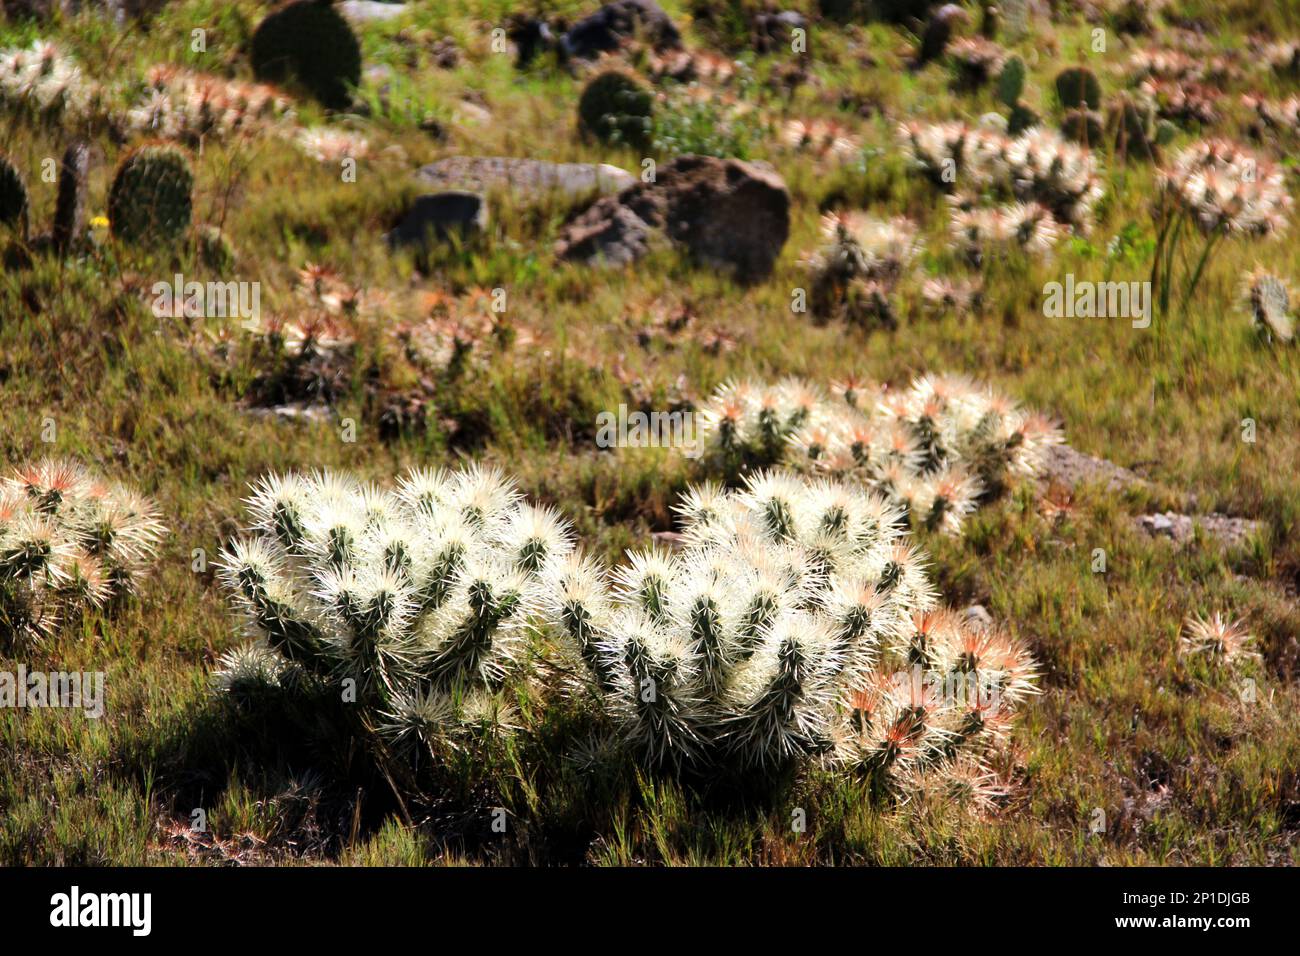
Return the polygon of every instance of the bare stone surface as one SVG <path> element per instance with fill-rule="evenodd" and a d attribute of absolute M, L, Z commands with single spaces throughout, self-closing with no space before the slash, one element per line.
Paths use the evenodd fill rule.
<path fill-rule="evenodd" d="M 443 159 L 422 167 L 416 173 L 416 178 L 426 185 L 441 189 L 458 189 L 486 192 L 498 189 L 505 190 L 520 199 L 536 199 L 551 193 L 559 193 L 575 198 L 597 193 L 604 195 L 618 192 L 637 181 L 632 174 L 615 166 L 603 164 L 555 163 L 522 158 L 457 156 Z"/>
<path fill-rule="evenodd" d="M 1185 544 L 1194 538 L 1196 526 L 1200 526 L 1205 533 L 1230 547 L 1238 547 L 1247 543 L 1249 539 L 1263 530 L 1263 523 L 1255 520 L 1231 517 L 1217 513 L 1205 515 L 1187 515 L 1170 512 L 1138 516 L 1136 520 L 1139 527 L 1153 537 L 1166 537 L 1178 544 Z"/>
<path fill-rule="evenodd" d="M 1045 484 L 1056 483 L 1071 488 L 1081 485 L 1094 483 L 1100 484 L 1110 491 L 1121 491 L 1133 487 L 1149 487 L 1150 483 L 1133 471 L 1109 461 L 1077 451 L 1067 444 L 1060 444 L 1048 448 L 1041 479 Z"/>

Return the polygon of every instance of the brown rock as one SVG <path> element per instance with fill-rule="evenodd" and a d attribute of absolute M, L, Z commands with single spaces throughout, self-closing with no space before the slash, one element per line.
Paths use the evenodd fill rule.
<path fill-rule="evenodd" d="M 642 256 L 652 244 L 650 233 L 659 232 L 686 250 L 701 264 L 730 270 L 744 282 L 767 277 L 789 234 L 789 195 L 782 180 L 774 171 L 738 160 L 684 155 L 658 171 L 655 182 L 634 184 L 617 195 L 600 199 L 572 221 L 564 230 L 556 247 L 557 257 L 590 263 L 625 264 Z"/>

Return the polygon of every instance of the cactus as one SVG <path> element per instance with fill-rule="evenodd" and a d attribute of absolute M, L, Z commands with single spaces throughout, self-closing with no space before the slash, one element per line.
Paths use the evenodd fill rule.
<path fill-rule="evenodd" d="M 1072 109 L 1066 112 L 1061 122 L 1060 129 L 1063 135 L 1072 140 L 1090 147 L 1100 144 L 1104 136 L 1104 117 L 1096 110 Z"/>
<path fill-rule="evenodd" d="M 351 89 L 360 84 L 362 60 L 360 44 L 344 17 L 325 0 L 296 0 L 268 15 L 257 28 L 251 42 L 251 60 L 255 73 L 260 80 L 277 83 L 292 79 L 297 81 L 319 102 L 330 109 L 345 109 L 350 103 Z"/>
<path fill-rule="evenodd" d="M 197 231 L 196 239 L 198 260 L 206 268 L 221 275 L 233 269 L 235 259 L 234 249 L 226 235 L 217 226 L 203 225 Z"/>
<path fill-rule="evenodd" d="M 633 552 L 609 588 L 600 566 L 578 554 L 549 566 L 542 612 L 554 631 L 568 641 L 570 659 L 586 664 L 589 685 L 603 701 L 618 740 L 653 766 L 716 767 L 725 762 L 771 769 L 814 756 L 887 781 L 906 767 L 937 769 L 966 747 L 981 753 L 992 727 L 967 720 L 961 702 L 932 699 L 920 710 L 906 688 L 912 673 L 934 677 L 973 664 L 1004 703 L 1012 705 L 1032 690 L 1036 667 L 1023 647 L 999 635 L 988 635 L 999 650 L 959 664 L 960 628 L 953 616 L 931 611 L 935 600 L 919 554 L 908 545 L 890 503 L 842 483 L 806 481 L 786 472 L 765 472 L 750 476 L 743 491 L 725 491 L 711 484 L 690 489 L 678 506 L 686 548 L 672 557 L 655 551 Z M 879 750 L 905 725 L 908 744 L 882 761 Z M 930 613 L 953 629 L 940 633 L 928 622 Z M 960 726 L 965 731 L 950 737 L 942 728 Z"/>
<path fill-rule="evenodd" d="M 250 500 L 255 536 L 235 543 L 220 559 L 220 577 L 259 643 L 227 660 L 217 683 L 231 690 L 247 690 L 250 659 L 275 664 L 253 669 L 258 680 L 274 675 L 281 689 L 291 673 L 296 684 L 351 682 L 367 723 L 403 749 L 434 749 L 457 744 L 485 721 L 501 725 L 501 685 L 528 651 L 525 626 L 528 610 L 541 600 L 539 571 L 547 561 L 562 559 L 572 548 L 568 526 L 553 512 L 524 503 L 513 482 L 495 470 L 473 467 L 454 473 L 414 470 L 392 491 L 383 491 L 338 474 L 268 476 L 256 487 Z"/>
<path fill-rule="evenodd" d="M 51 633 L 61 621 L 73 619 L 88 608 L 102 608 L 131 591 L 151 561 L 165 531 L 152 504 L 128 488 L 99 478 L 75 462 L 47 459 L 15 469 L 11 477 L 0 479 L 0 634 L 35 636 Z"/>
<path fill-rule="evenodd" d="M 632 75 L 616 70 L 601 73 L 591 80 L 583 90 L 578 107 L 580 122 L 583 129 L 603 142 L 621 142 L 636 148 L 645 148 L 650 140 L 653 118 L 653 96 L 649 89 Z"/>
<path fill-rule="evenodd" d="M 1010 109 L 1014 109 L 1018 104 L 1024 89 L 1026 77 L 1026 66 L 1019 56 L 1012 56 L 1005 63 L 999 75 L 997 85 L 997 98 Z"/>
<path fill-rule="evenodd" d="M 1156 140 L 1156 116 L 1154 108 L 1150 104 L 1130 95 L 1121 95 L 1109 114 L 1108 122 L 1113 132 L 1116 153 L 1127 159 L 1139 161 L 1159 161 L 1159 151 Z"/>
<path fill-rule="evenodd" d="M 25 231 L 28 207 L 28 193 L 21 175 L 15 166 L 4 156 L 0 154 L 0 224 L 12 226 L 17 224 Z"/>
<path fill-rule="evenodd" d="M 1055 79 L 1055 87 L 1058 98 L 1063 108 L 1067 110 L 1100 110 L 1102 97 L 1100 84 L 1095 74 L 1085 67 L 1072 67 L 1061 71 Z"/>
<path fill-rule="evenodd" d="M 712 473 L 731 478 L 746 471 L 782 464 L 841 480 L 853 480 L 882 495 L 918 523 L 956 534 L 980 497 L 1000 490 L 1018 477 L 1037 474 L 1051 445 L 1060 441 L 1059 431 L 1046 418 L 1017 408 L 1013 402 L 969 381 L 944 376 L 927 376 L 916 380 L 906 392 L 886 394 L 880 387 L 864 381 L 836 388 L 845 401 L 832 401 L 816 386 L 792 379 L 772 386 L 738 382 L 723 386 L 701 409 L 704 466 Z"/>
<path fill-rule="evenodd" d="M 67 147 L 63 155 L 60 170 L 56 208 L 52 231 L 52 236 L 55 249 L 61 253 L 66 252 L 84 237 L 86 229 L 85 212 L 89 153 L 88 146 L 83 142 L 75 142 Z"/>
<path fill-rule="evenodd" d="M 151 145 L 134 150 L 122 160 L 113 179 L 108 196 L 108 214 L 112 236 L 131 244 L 158 246 L 174 242 L 188 229 L 191 220 L 193 176 L 184 153 L 179 148 L 163 145 Z"/>

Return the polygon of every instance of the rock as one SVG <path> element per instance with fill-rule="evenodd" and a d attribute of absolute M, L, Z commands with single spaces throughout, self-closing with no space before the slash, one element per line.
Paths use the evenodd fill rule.
<path fill-rule="evenodd" d="M 1187 515 L 1170 512 L 1138 516 L 1136 524 L 1153 537 L 1167 537 L 1177 544 L 1185 544 L 1194 539 L 1196 526 L 1200 526 L 1204 532 L 1228 547 L 1241 547 L 1265 528 L 1262 522 L 1248 519 L 1236 518 L 1216 513 L 1205 515 Z"/>
<path fill-rule="evenodd" d="M 757 14 L 753 30 L 753 46 L 756 52 L 769 53 L 790 42 L 793 29 L 807 29 L 807 21 L 803 14 L 795 11 L 782 11 L 773 13 L 767 12 Z"/>
<path fill-rule="evenodd" d="M 659 169 L 655 182 L 635 184 L 615 196 L 605 196 L 568 223 L 555 249 L 560 259 L 621 264 L 641 256 L 653 243 L 645 237 L 648 230 L 660 232 L 675 244 L 684 248 L 701 264 L 729 270 L 743 282 L 767 277 L 789 234 L 789 195 L 781 178 L 772 170 L 738 160 L 686 155 Z"/>
<path fill-rule="evenodd" d="M 994 621 L 991 615 L 983 605 L 973 604 L 968 606 L 961 611 L 962 618 L 967 625 L 974 629 L 983 631 L 993 629 Z"/>
<path fill-rule="evenodd" d="M 560 45 L 551 28 L 544 20 L 533 16 L 517 16 L 511 21 L 507 35 L 516 48 L 515 68 L 524 69 L 541 53 L 557 50 Z"/>
<path fill-rule="evenodd" d="M 672 49 L 681 47 L 681 35 L 664 10 L 653 0 L 615 0 L 579 22 L 561 38 L 561 48 L 567 56 L 583 59 L 595 59 L 603 53 L 617 51 L 627 40 L 642 39 L 658 49 Z"/>
<path fill-rule="evenodd" d="M 1041 479 L 1044 484 L 1056 483 L 1069 488 L 1091 483 L 1103 484 L 1106 490 L 1114 492 L 1136 487 L 1151 487 L 1149 482 L 1131 470 L 1102 459 L 1079 452 L 1066 444 L 1051 446 L 1046 454 Z"/>
<path fill-rule="evenodd" d="M 454 236 L 464 240 L 480 232 L 486 227 L 488 220 L 487 204 L 483 196 L 469 191 L 448 191 L 418 197 L 401 221 L 386 237 L 393 247 L 424 246 L 432 240 L 445 241 Z"/>
<path fill-rule="evenodd" d="M 615 166 L 603 164 L 552 163 L 538 160 L 509 158 L 451 157 L 420 167 L 415 176 L 424 184 L 438 188 L 466 189 L 484 193 L 497 189 L 509 191 L 514 198 L 535 199 L 554 193 L 577 198 L 596 193 L 605 194 L 614 193 L 631 185 L 636 181 L 633 175 Z"/>
<path fill-rule="evenodd" d="M 626 206 L 614 202 L 607 207 L 598 203 L 568 225 L 557 249 L 558 258 L 590 265 L 623 266 L 635 261 L 650 251 L 655 239 L 655 228 Z"/>
<path fill-rule="evenodd" d="M 344 0 L 338 6 L 343 16 L 356 23 L 379 22 L 390 20 L 400 16 L 406 11 L 407 7 L 406 3 L 390 3 L 377 0 Z"/>

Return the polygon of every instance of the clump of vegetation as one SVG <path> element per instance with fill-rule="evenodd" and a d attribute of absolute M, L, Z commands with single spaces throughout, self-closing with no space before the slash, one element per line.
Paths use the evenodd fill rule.
<path fill-rule="evenodd" d="M 106 608 L 134 590 L 152 562 L 165 529 L 153 503 L 126 486 L 102 479 L 73 460 L 43 459 L 16 469 L 11 476 L 0 481 L 0 633 L 12 636 L 46 635 L 88 610 Z"/>
<path fill-rule="evenodd" d="M 811 384 L 792 379 L 770 387 L 748 382 L 724 384 L 702 408 L 705 467 L 730 478 L 778 462 L 840 480 L 851 480 L 885 497 L 916 525 L 959 534 L 964 519 L 983 497 L 994 495 L 1016 480 L 1034 476 L 1041 468 L 1046 450 L 1061 441 L 1059 429 L 1044 416 L 1023 410 L 1009 398 L 957 376 L 923 376 L 897 394 L 865 380 L 849 380 L 834 387 L 844 401 L 835 401 Z"/>
<path fill-rule="evenodd" d="M 269 475 L 256 486 L 249 502 L 252 535 L 236 542 L 221 557 L 221 578 L 255 642 L 225 657 L 216 684 L 237 699 L 334 687 L 345 704 L 355 704 L 357 725 L 408 751 L 441 753 L 471 743 L 477 735 L 507 731 L 512 720 L 504 683 L 526 654 L 528 611 L 542 599 L 541 568 L 571 551 L 571 532 L 555 512 L 524 502 L 513 481 L 495 469 L 475 466 L 456 472 L 413 470 L 390 492 L 335 473 Z"/>
<path fill-rule="evenodd" d="M 918 255 L 920 246 L 916 238 L 916 224 L 902 216 L 889 221 L 880 220 L 864 213 L 847 212 L 822 216 L 822 234 L 829 241 L 807 258 L 806 265 L 810 278 L 809 305 L 814 315 L 824 319 L 837 318 L 858 325 L 894 325 L 897 319 L 890 298 L 905 269 Z"/>

